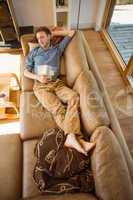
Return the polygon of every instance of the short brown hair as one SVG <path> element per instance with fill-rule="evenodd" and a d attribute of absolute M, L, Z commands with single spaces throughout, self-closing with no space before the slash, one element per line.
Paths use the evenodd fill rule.
<path fill-rule="evenodd" d="M 37 39 L 36 36 L 38 32 L 45 32 L 45 33 L 47 36 L 52 34 L 51 33 L 51 32 L 49 28 L 45 26 L 44 26 L 37 28 L 37 31 L 36 29 L 34 36 L 35 34 L 33 41 L 36 41 L 37 43 Z"/>

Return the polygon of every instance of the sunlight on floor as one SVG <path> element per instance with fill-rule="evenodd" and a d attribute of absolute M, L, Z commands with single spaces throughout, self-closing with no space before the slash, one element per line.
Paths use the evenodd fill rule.
<path fill-rule="evenodd" d="M 12 121 L 14 122 L 9 122 L 0 124 L 0 135 L 10 134 L 19 133 L 20 133 L 20 122 L 18 121 Z"/>

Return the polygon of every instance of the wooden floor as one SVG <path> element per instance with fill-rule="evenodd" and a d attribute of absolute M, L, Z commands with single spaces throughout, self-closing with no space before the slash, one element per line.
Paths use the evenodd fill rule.
<path fill-rule="evenodd" d="M 125 61 L 126 65 L 127 64 L 130 58 L 133 53 L 133 24 L 128 25 L 128 24 L 126 25 L 114 25 L 113 27 L 113 25 L 109 27 L 108 31 L 110 36 L 114 42 L 118 50 L 122 56 L 124 61 Z"/>
<path fill-rule="evenodd" d="M 101 38 L 100 33 L 96 32 L 92 30 L 83 30 L 85 37 L 88 42 L 89 46 L 91 49 L 100 72 L 103 80 L 107 89 L 109 95 L 114 108 L 116 112 L 117 117 L 119 121 L 125 137 L 129 148 L 132 155 L 133 157 L 133 95 L 129 94 L 128 94 L 126 86 L 115 63 L 114 62 L 109 51 L 108 50 L 104 42 Z"/>

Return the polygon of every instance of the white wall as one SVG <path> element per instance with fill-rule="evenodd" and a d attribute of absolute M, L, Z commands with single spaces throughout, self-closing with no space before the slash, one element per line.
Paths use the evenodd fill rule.
<path fill-rule="evenodd" d="M 95 30 L 98 31 L 101 29 L 103 17 L 106 4 L 107 0 L 100 0 L 99 3 L 97 15 L 96 19 L 96 23 Z"/>
<path fill-rule="evenodd" d="M 80 17 L 79 24 L 79 28 L 88 28 L 95 27 L 96 21 L 96 16 L 99 4 L 99 0 L 81 0 L 80 16 L 79 19 Z M 71 25 L 72 27 L 76 27 L 78 14 L 78 8 L 79 0 L 70 0 L 71 4 L 70 9 L 70 17 Z"/>
<path fill-rule="evenodd" d="M 13 0 L 13 4 L 15 9 L 15 12 L 17 20 L 19 26 L 31 26 L 29 25 L 37 26 L 41 26 L 45 25 L 50 26 L 54 24 L 53 17 L 53 13 L 52 0 Z"/>
<path fill-rule="evenodd" d="M 49 26 L 54 25 L 54 24 L 53 3 L 52 5 L 53 0 L 13 0 L 13 3 L 17 20 L 19 26 L 31 26 L 29 25 L 38 26 L 46 25 Z M 101 6 L 100 1 L 104 2 L 106 0 L 81 0 L 80 20 L 79 24 L 80 24 L 79 28 L 88 28 L 95 27 L 97 23 L 99 27 L 99 20 L 98 22 L 99 17 L 97 17 L 98 10 L 98 6 Z M 69 0 L 70 4 L 70 23 L 71 27 L 75 27 L 77 26 L 78 6 L 79 0 Z M 99 10 L 99 15 L 101 15 L 100 11 Z"/>

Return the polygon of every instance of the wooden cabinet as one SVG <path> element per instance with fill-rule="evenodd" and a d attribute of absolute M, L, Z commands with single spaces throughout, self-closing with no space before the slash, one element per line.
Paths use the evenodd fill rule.
<path fill-rule="evenodd" d="M 69 28 L 70 26 L 70 14 L 69 10 L 71 9 L 69 9 L 70 3 L 69 5 L 69 0 L 53 0 L 54 17 L 54 25 L 57 26 Z"/>
<path fill-rule="evenodd" d="M 93 1 L 83 0 L 64 0 L 62 4 L 62 0 L 53 0 L 50 2 L 53 2 L 54 18 L 54 25 L 57 26 L 61 26 L 74 29 L 80 28 L 81 29 L 88 28 L 92 28 L 94 25 L 95 24 L 94 17 L 93 17 L 96 10 L 94 6 L 93 7 L 94 2 Z"/>
<path fill-rule="evenodd" d="M 3 42 L 7 43 L 6 42 L 12 41 L 17 39 L 18 41 L 19 39 L 19 29 L 16 21 L 13 5 L 12 0 L 0 0 L 0 38 Z"/>

